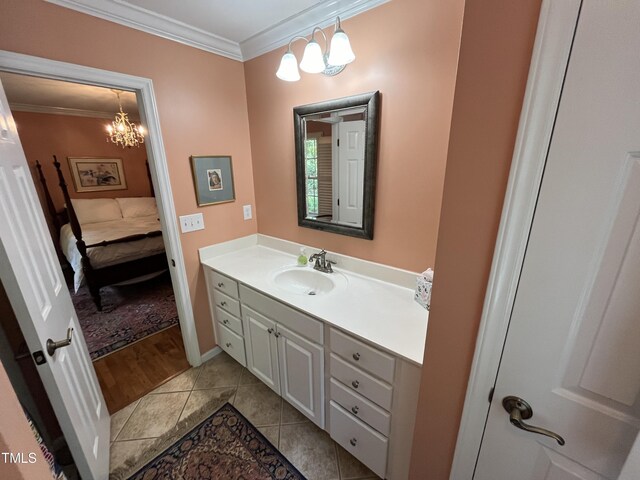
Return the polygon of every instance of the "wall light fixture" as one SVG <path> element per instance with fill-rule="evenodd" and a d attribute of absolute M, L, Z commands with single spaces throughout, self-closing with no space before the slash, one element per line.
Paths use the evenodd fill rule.
<path fill-rule="evenodd" d="M 299 65 L 302 70 L 308 73 L 322 73 L 328 76 L 333 76 L 339 73 L 350 63 L 355 59 L 348 37 L 341 27 L 340 18 L 336 16 L 335 29 L 330 45 L 324 32 L 320 27 L 314 27 L 310 39 L 300 36 L 293 37 L 290 41 L 286 52 L 282 57 L 279 68 L 275 75 L 282 80 L 289 81 L 298 81 L 300 77 L 297 60 L 290 48 L 293 42 L 300 39 L 307 42 L 302 59 Z M 325 52 L 323 53 L 319 44 L 315 39 L 316 30 L 320 32 L 324 38 L 325 44 Z"/>

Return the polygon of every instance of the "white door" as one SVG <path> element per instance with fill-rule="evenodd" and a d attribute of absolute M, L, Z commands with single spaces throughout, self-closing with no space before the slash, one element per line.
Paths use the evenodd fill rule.
<path fill-rule="evenodd" d="M 276 326 L 275 322 L 244 306 L 242 306 L 243 316 L 247 362 L 247 369 L 278 394 L 280 394 L 280 383 L 278 366 L 277 341 L 275 334 Z"/>
<path fill-rule="evenodd" d="M 363 203 L 364 169 L 365 131 L 365 123 L 362 119 L 357 121 L 343 122 L 339 123 L 339 145 L 338 149 L 339 155 L 339 207 L 338 205 L 340 223 L 354 224 L 361 226 L 363 221 Z"/>
<path fill-rule="evenodd" d="M 474 478 L 478 480 L 522 480 L 617 479 L 640 426 L 640 23 L 640 0 L 584 0 L 579 19 L 523 268 Z M 534 415 L 523 422 L 559 433 L 566 443 L 561 446 L 555 439 L 516 428 L 502 404 L 505 397 L 518 396 L 530 404 Z"/>
<path fill-rule="evenodd" d="M 3 88 L 0 83 L 0 277 L 14 309 L 31 353 L 44 352 L 38 357 L 47 361 L 37 367 L 48 395 L 82 477 L 86 479 L 107 479 L 109 467 L 110 418 L 78 322 L 74 308 L 62 274 L 22 148 Z M 46 346 L 48 338 L 56 341 L 66 338 L 68 329 L 73 329 L 71 344 L 48 355 Z"/>
<path fill-rule="evenodd" d="M 322 400 L 324 396 L 322 390 L 324 378 L 323 368 L 324 358 L 322 347 L 303 338 L 285 327 L 277 325 L 278 337 L 278 349 L 282 396 L 318 426 L 324 429 L 324 406 Z"/>

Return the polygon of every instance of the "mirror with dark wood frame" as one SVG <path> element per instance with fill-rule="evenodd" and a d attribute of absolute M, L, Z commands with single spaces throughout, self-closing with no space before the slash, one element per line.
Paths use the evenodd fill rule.
<path fill-rule="evenodd" d="M 324 102 L 294 107 L 294 117 L 298 214 L 298 225 L 330 232 L 368 239 L 373 238 L 379 107 L 379 95 L 377 91 Z"/>

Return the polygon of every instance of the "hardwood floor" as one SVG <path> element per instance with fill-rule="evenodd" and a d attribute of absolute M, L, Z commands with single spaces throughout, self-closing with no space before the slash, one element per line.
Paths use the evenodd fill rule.
<path fill-rule="evenodd" d="M 148 393 L 167 381 L 190 368 L 186 358 L 182 337 L 178 326 L 174 326 L 161 332 L 157 333 L 127 347 L 95 361 L 94 365 L 107 406 L 108 410 L 112 414 Z"/>

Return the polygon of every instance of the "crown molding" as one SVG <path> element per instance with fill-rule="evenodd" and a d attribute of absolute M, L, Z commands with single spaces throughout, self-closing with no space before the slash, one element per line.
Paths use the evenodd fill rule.
<path fill-rule="evenodd" d="M 293 16 L 255 35 L 240 43 L 243 61 L 246 61 L 286 45 L 295 35 L 309 36 L 313 27 L 317 26 L 324 28 L 333 25 L 337 16 L 344 20 L 379 6 L 392 0 L 337 0 L 316 5 Z"/>
<path fill-rule="evenodd" d="M 108 119 L 113 120 L 115 114 L 107 112 L 78 109 L 42 105 L 38 105 L 19 103 L 10 103 L 9 106 L 12 111 L 16 111 L 34 113 L 40 113 L 60 115 L 73 116 Z M 139 121 L 139 117 L 136 115 L 129 115 L 130 120 Z"/>
<path fill-rule="evenodd" d="M 238 43 L 167 17 L 133 5 L 125 3 L 120 0 L 45 0 L 51 3 L 116 23 L 180 43 L 239 61 L 243 60 L 240 48 Z"/>
<path fill-rule="evenodd" d="M 307 36 L 315 25 L 324 28 L 333 24 L 336 16 L 340 16 L 342 21 L 383 4 L 392 0 L 336 0 L 319 4 L 290 17 L 267 29 L 239 43 L 230 40 L 167 17 L 127 3 L 122 0 L 44 0 L 50 3 L 74 10 L 196 48 L 239 61 L 246 61 L 283 46 L 295 35 Z"/>

